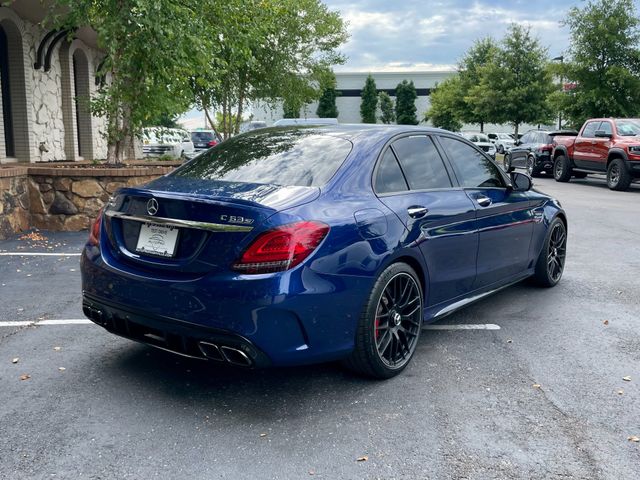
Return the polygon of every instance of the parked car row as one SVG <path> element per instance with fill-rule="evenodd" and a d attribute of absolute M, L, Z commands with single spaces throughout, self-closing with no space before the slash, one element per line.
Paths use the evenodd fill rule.
<path fill-rule="evenodd" d="M 543 172 L 551 174 L 553 169 L 553 163 L 552 154 L 554 146 L 554 138 L 561 135 L 574 135 L 578 133 L 570 130 L 563 131 L 537 130 L 532 130 L 524 134 L 519 140 L 515 141 L 513 146 L 505 152 L 504 160 L 504 166 L 507 171 L 512 167 L 517 167 L 524 168 L 530 176 L 536 176 Z"/>
<path fill-rule="evenodd" d="M 495 159 L 496 149 L 495 145 L 486 134 L 478 132 L 461 132 L 461 136 L 473 143 L 483 151 Z"/>
<path fill-rule="evenodd" d="M 528 132 L 509 149 L 505 153 L 503 162 L 505 171 L 509 172 L 517 168 L 524 168 L 530 176 L 535 176 L 543 172 L 552 175 L 557 182 L 567 182 L 574 178 L 584 178 L 591 174 L 606 175 L 607 185 L 612 190 L 623 191 L 628 189 L 632 182 L 640 179 L 640 119 L 595 118 L 587 120 L 579 131 L 567 130 L 552 131 L 546 130 L 533 130 Z"/>
<path fill-rule="evenodd" d="M 145 158 L 165 157 L 186 160 L 216 145 L 222 141 L 221 137 L 215 131 L 211 130 L 202 129 L 189 132 L 181 129 L 160 127 L 146 127 L 142 132 L 143 154 Z"/>

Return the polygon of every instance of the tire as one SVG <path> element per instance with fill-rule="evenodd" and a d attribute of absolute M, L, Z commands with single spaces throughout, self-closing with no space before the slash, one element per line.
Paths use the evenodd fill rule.
<path fill-rule="evenodd" d="M 532 154 L 527 157 L 526 166 L 526 171 L 529 176 L 534 177 L 538 175 L 539 171 L 536 170 L 535 165 L 535 158 Z"/>
<path fill-rule="evenodd" d="M 507 172 L 508 174 L 510 167 L 511 169 L 511 156 L 509 153 L 505 153 L 503 159 L 503 167 L 506 173 Z"/>
<path fill-rule="evenodd" d="M 572 168 L 567 158 L 563 154 L 556 157 L 554 162 L 553 173 L 554 179 L 558 182 L 569 182 L 571 178 L 572 174 Z"/>
<path fill-rule="evenodd" d="M 497 149 L 498 153 L 503 154 L 505 153 L 505 150 L 503 145 L 499 145 Z"/>
<path fill-rule="evenodd" d="M 422 325 L 423 313 L 423 291 L 417 275 L 411 267 L 404 263 L 395 263 L 386 268 L 377 279 L 361 314 L 356 331 L 355 348 L 351 355 L 342 362 L 346 367 L 359 374 L 379 379 L 386 379 L 396 376 L 408 365 L 415 352 Z"/>
<path fill-rule="evenodd" d="M 607 171 L 607 184 L 610 189 L 616 191 L 626 191 L 629 187 L 632 181 L 632 177 L 627 168 L 626 167 L 624 160 L 618 158 L 613 160 L 609 165 Z"/>
<path fill-rule="evenodd" d="M 556 217 L 551 223 L 548 229 L 543 246 L 536 263 L 533 281 L 539 286 L 547 288 L 555 286 L 560 280 L 563 273 L 566 257 L 567 230 L 565 224 L 561 219 Z"/>

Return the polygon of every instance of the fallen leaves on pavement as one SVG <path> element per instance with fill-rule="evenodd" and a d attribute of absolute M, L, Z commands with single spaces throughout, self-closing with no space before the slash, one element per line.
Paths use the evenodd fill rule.
<path fill-rule="evenodd" d="M 355 460 L 358 462 L 364 462 L 368 460 L 368 456 L 364 455 L 364 456 L 359 457 Z"/>
<path fill-rule="evenodd" d="M 27 380 L 31 378 L 31 375 L 28 374 L 24 374 L 20 376 L 20 380 L 22 381 Z"/>
<path fill-rule="evenodd" d="M 16 357 L 12 359 L 12 363 L 15 364 L 17 364 L 19 361 L 19 357 Z"/>
<path fill-rule="evenodd" d="M 633 442 L 640 442 L 640 437 L 633 435 L 628 437 L 628 441 Z"/>
<path fill-rule="evenodd" d="M 605 326 L 609 325 L 609 320 L 604 320 L 603 323 Z"/>
<path fill-rule="evenodd" d="M 532 387 L 535 388 L 539 388 L 537 389 L 541 388 L 541 385 L 539 384 L 533 384 Z"/>
<path fill-rule="evenodd" d="M 631 377 L 629 376 L 625 376 L 624 375 L 623 380 L 629 382 L 631 381 Z"/>

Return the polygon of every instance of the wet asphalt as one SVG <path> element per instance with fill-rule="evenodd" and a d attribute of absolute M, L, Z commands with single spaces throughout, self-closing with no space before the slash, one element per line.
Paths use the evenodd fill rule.
<path fill-rule="evenodd" d="M 2 326 L 3 322 L 82 318 L 78 257 L 0 256 L 0 478 L 137 479 L 162 478 L 349 479 L 518 479 L 523 478 L 634 479 L 640 470 L 640 443 L 629 440 L 640 436 L 640 184 L 625 192 L 610 192 L 602 179 L 588 179 L 562 184 L 545 178 L 535 179 L 536 188 L 559 198 L 569 215 L 568 259 L 563 280 L 556 288 L 544 290 L 520 283 L 443 320 L 440 324 L 498 324 L 501 330 L 424 331 L 411 366 L 397 378 L 384 382 L 361 379 L 332 364 L 300 368 L 243 371 L 181 358 L 110 335 L 95 325 Z M 87 233 L 42 233 L 0 241 L 0 252 L 79 252 Z"/>

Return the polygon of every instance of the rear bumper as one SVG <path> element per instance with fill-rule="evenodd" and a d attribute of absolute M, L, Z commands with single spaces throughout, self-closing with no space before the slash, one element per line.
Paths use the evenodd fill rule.
<path fill-rule="evenodd" d="M 108 264 L 97 249 L 87 246 L 81 258 L 83 301 L 87 316 L 113 333 L 189 356 L 203 356 L 197 342 L 204 341 L 218 345 L 239 346 L 252 359 L 252 366 L 311 364 L 343 358 L 353 350 L 357 322 L 374 280 L 367 277 L 320 274 L 304 266 L 279 274 L 255 275 L 240 275 L 233 272 L 167 280 L 151 274 L 142 277 L 139 272 L 128 271 L 125 265 Z M 102 311 L 103 318 L 93 311 Z M 225 344 L 222 340 L 234 340 Z"/>
<path fill-rule="evenodd" d="M 544 154 L 536 154 L 536 162 L 535 169 L 539 171 L 544 170 L 548 172 L 552 170 L 553 166 L 553 161 L 549 152 Z"/>
<path fill-rule="evenodd" d="M 259 368 L 271 365 L 269 358 L 248 340 L 238 335 L 206 327 L 184 323 L 177 319 L 161 316 L 150 316 L 142 312 L 138 312 L 126 307 L 109 303 L 83 293 L 83 311 L 85 316 L 112 333 L 117 335 L 191 358 L 224 362 L 239 366 L 251 368 L 255 367 Z"/>

